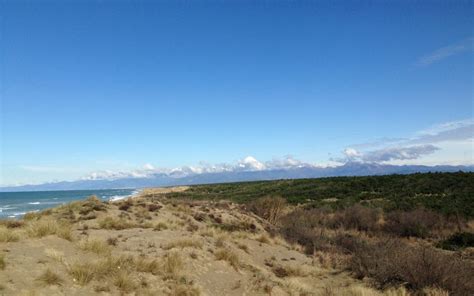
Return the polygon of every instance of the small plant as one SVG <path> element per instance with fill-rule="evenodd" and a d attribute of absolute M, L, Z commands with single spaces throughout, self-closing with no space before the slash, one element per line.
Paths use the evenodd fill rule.
<path fill-rule="evenodd" d="M 160 222 L 156 224 L 154 228 L 155 231 L 159 231 L 168 229 L 168 225 L 164 222 Z"/>
<path fill-rule="evenodd" d="M 121 230 L 136 227 L 136 225 L 130 222 L 129 222 L 122 218 L 104 217 L 106 218 L 104 218 L 98 222 L 100 228 L 104 229 L 108 229 Z"/>
<path fill-rule="evenodd" d="M 162 270 L 167 278 L 177 278 L 179 274 L 184 266 L 184 264 L 183 260 L 181 256 L 178 252 L 171 252 L 167 254 L 167 255 L 164 259 L 163 263 L 162 264 Z"/>
<path fill-rule="evenodd" d="M 85 285 L 91 281 L 94 277 L 95 270 L 95 266 L 90 263 L 75 263 L 70 266 L 68 271 L 73 278 L 73 281 L 78 283 L 81 285 Z"/>
<path fill-rule="evenodd" d="M 89 251 L 95 253 L 99 255 L 105 255 L 110 254 L 111 250 L 109 246 L 106 242 L 99 240 L 93 239 L 95 240 L 88 240 L 82 241 L 79 245 L 81 249 L 85 251 Z"/>
<path fill-rule="evenodd" d="M 220 248 L 222 249 L 218 249 L 215 253 L 215 258 L 218 260 L 222 260 L 226 261 L 236 270 L 238 270 L 240 263 L 240 261 L 238 255 L 228 248 Z"/>
<path fill-rule="evenodd" d="M 156 259 L 150 260 L 145 259 L 140 257 L 135 262 L 135 267 L 137 271 L 141 272 L 145 272 L 154 274 L 154 275 L 158 273 L 160 269 L 160 265 L 158 261 Z"/>
<path fill-rule="evenodd" d="M 70 223 L 60 222 L 55 220 L 51 218 L 46 218 L 35 221 L 29 222 L 27 229 L 27 234 L 31 237 L 40 238 L 49 235 L 56 235 L 61 238 L 71 241 L 73 240 L 72 233 L 72 229 Z"/>
<path fill-rule="evenodd" d="M 270 223 L 275 224 L 282 216 L 287 203 L 285 199 L 281 197 L 264 197 L 256 200 L 248 204 L 248 209 L 253 212 L 257 215 L 269 221 Z"/>
<path fill-rule="evenodd" d="M 107 244 L 111 246 L 116 246 L 118 242 L 118 238 L 117 237 L 111 238 L 113 237 L 109 237 L 107 240 Z"/>
<path fill-rule="evenodd" d="M 1 227 L 0 225 L 0 242 L 15 242 L 19 241 L 20 238 L 18 234 L 11 229 L 2 225 Z"/>
<path fill-rule="evenodd" d="M 128 293 L 132 291 L 137 288 L 137 285 L 135 281 L 132 277 L 131 274 L 125 271 L 119 271 L 115 276 L 113 282 L 116 287 L 123 292 Z"/>
<path fill-rule="evenodd" d="M 261 234 L 256 240 L 261 243 L 269 244 L 270 242 L 270 237 L 269 239 L 268 235 L 264 234 Z"/>
<path fill-rule="evenodd" d="M 194 239 L 181 239 L 169 243 L 163 247 L 163 249 L 168 250 L 174 248 L 187 248 L 185 247 L 193 248 L 197 248 L 201 249 L 203 245 L 202 242 Z"/>
<path fill-rule="evenodd" d="M 40 275 L 37 279 L 37 281 L 39 281 L 46 285 L 55 285 L 59 286 L 62 285 L 63 279 L 62 281 L 61 277 L 49 269 L 48 269 Z"/>

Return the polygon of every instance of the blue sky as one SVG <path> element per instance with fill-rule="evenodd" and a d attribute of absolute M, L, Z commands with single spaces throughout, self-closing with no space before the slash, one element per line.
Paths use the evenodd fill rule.
<path fill-rule="evenodd" d="M 235 163 L 249 155 L 262 162 L 276 158 L 287 159 L 287 155 L 306 163 L 321 165 L 333 165 L 350 160 L 394 163 L 445 164 L 473 164 L 473 4 L 469 1 L 384 2 L 344 1 L 210 1 L 2 1 L 1 13 L 1 81 L 1 185 L 77 179 L 95 171 L 125 171 L 147 166 L 168 168 L 205 163 Z"/>

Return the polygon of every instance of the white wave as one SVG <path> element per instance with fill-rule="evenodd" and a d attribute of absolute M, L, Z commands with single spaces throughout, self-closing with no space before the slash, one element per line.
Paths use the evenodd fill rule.
<path fill-rule="evenodd" d="M 27 204 L 34 205 L 38 205 L 41 203 L 39 202 L 30 202 Z"/>

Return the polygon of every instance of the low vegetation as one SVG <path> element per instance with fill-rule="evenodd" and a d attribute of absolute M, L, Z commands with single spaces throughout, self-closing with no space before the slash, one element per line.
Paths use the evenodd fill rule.
<path fill-rule="evenodd" d="M 225 294 L 378 296 L 383 295 L 423 296 L 472 295 L 474 290 L 471 278 L 474 273 L 474 223 L 472 214 L 474 174 L 455 173 L 451 174 L 419 174 L 400 176 L 330 178 L 311 180 L 287 180 L 194 186 L 176 189 L 147 189 L 142 197 L 114 202 L 103 202 L 95 197 L 39 212 L 26 215 L 24 219 L 0 221 L 0 270 L 7 269 L 0 276 L 2 294 L 8 295 L 38 290 L 40 294 L 52 292 L 78 294 L 104 293 L 114 295 L 221 295 Z M 20 271 L 26 280 L 17 276 Z"/>

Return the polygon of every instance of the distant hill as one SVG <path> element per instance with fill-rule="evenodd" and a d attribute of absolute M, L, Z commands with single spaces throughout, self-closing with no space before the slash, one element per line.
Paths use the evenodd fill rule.
<path fill-rule="evenodd" d="M 30 185 L 7 187 L 0 187 L 0 191 L 4 192 L 11 191 L 36 191 L 69 190 L 107 189 L 120 188 L 136 188 L 204 184 L 265 180 L 311 178 L 345 176 L 359 176 L 418 173 L 433 172 L 454 172 L 459 171 L 470 172 L 474 172 L 474 166 L 450 166 L 446 165 L 440 166 L 406 165 L 401 166 L 361 163 L 354 162 L 334 167 L 323 167 L 305 166 L 296 168 L 264 170 L 238 171 L 211 173 L 198 173 L 182 176 L 178 176 L 162 173 L 153 174 L 146 177 L 129 177 L 114 179 L 81 180 L 73 181 L 67 181 Z"/>

